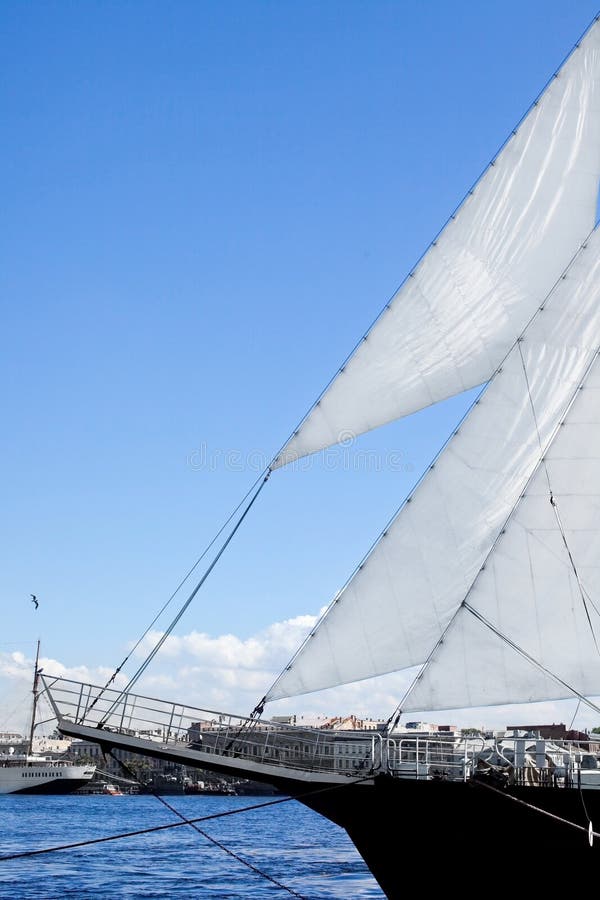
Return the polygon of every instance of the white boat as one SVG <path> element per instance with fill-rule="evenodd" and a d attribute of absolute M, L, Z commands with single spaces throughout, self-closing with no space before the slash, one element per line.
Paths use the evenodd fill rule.
<path fill-rule="evenodd" d="M 595 225 L 600 177 L 600 22 L 595 19 L 489 165 L 278 454 L 171 626 L 176 625 L 270 478 L 272 491 L 279 467 L 469 389 L 482 386 L 478 399 L 299 649 L 247 718 L 134 695 L 131 690 L 163 639 L 123 690 L 45 678 L 62 732 L 121 749 L 272 783 L 346 829 L 388 897 L 403 897 L 410 886 L 407 875 L 420 869 L 421 890 L 553 890 L 556 864 L 579 880 L 570 890 L 593 888 L 600 861 L 599 745 L 582 739 L 546 742 L 542 735 L 461 739 L 451 734 L 411 733 L 410 720 L 448 710 L 572 699 L 600 714 L 600 570 L 600 229 Z M 403 670 L 415 675 L 382 732 L 340 735 L 263 720 L 267 703 Z M 462 871 L 472 860 L 485 861 L 487 876 Z"/>
<path fill-rule="evenodd" d="M 95 772 L 95 766 L 78 764 L 37 755 L 7 755 L 0 756 L 0 794 L 60 794 L 71 793 L 90 782 Z"/>
<path fill-rule="evenodd" d="M 0 753 L 0 794 L 59 794 L 72 793 L 89 782 L 93 777 L 97 768 L 93 765 L 84 765 L 60 759 L 33 753 L 33 743 L 37 705 L 39 694 L 38 690 L 40 671 L 38 667 L 40 646 L 38 640 L 34 670 L 33 691 L 33 703 L 27 752 L 17 754 L 11 746 L 6 753 Z"/>

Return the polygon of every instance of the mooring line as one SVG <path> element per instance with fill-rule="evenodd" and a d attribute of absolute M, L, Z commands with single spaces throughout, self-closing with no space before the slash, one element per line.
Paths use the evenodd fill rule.
<path fill-rule="evenodd" d="M 306 900 L 308 899 L 262 870 L 229 848 L 220 841 L 209 834 L 178 810 L 156 791 L 152 789 L 151 794 L 166 808 L 180 819 L 182 823 L 188 825 L 212 844 L 243 865 L 255 874 L 299 900 Z M 111 748 L 108 753 L 120 766 L 123 772 L 132 776 L 141 785 L 140 779 L 123 760 L 116 756 Z"/>
<path fill-rule="evenodd" d="M 471 784 L 478 787 L 482 787 L 518 804 L 522 806 L 575 829 L 583 832 L 596 838 L 600 838 L 600 833 L 592 830 L 588 827 L 577 824 L 558 815 L 535 805 L 486 783 L 480 780 L 472 780 Z"/>
<path fill-rule="evenodd" d="M 31 857 L 103 843 L 175 828 L 179 828 L 191 823 L 197 823 L 250 811 L 267 806 L 284 803 L 297 798 L 285 797 L 277 800 L 255 805 L 195 818 L 189 820 L 147 827 L 142 829 L 95 838 L 49 847 L 1 855 L 0 862 Z"/>
<path fill-rule="evenodd" d="M 195 826 L 199 823 L 227 817 L 280 805 L 295 800 L 300 802 L 305 798 L 312 797 L 372 780 L 374 775 L 370 774 L 359 778 L 350 778 L 347 783 L 328 786 L 293 796 L 286 796 L 272 800 L 198 817 L 177 822 L 160 825 L 150 826 L 146 828 L 50 847 L 1 855 L 0 862 L 29 858 L 52 853 L 80 848 L 182 827 L 189 825 Z M 259 870 L 199 829 L 196 829 L 204 836 L 218 845 L 223 850 L 271 881 L 278 886 L 302 900 L 307 900 L 299 894 Z M 177 815 L 182 816 L 177 811 L 173 810 Z"/>

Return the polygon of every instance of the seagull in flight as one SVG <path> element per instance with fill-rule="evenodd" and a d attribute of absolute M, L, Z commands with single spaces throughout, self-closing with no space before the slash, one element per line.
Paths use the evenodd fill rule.
<path fill-rule="evenodd" d="M 36 611 L 38 607 L 39 606 L 39 602 L 37 599 L 36 595 L 32 594 L 31 593 L 32 602 L 35 606 Z"/>

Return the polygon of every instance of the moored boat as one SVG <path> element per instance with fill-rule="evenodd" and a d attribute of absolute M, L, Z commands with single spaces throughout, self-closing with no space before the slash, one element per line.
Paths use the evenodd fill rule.
<path fill-rule="evenodd" d="M 72 793 L 90 782 L 95 772 L 95 767 L 37 755 L 7 755 L 0 756 L 0 794 L 59 794 Z"/>
<path fill-rule="evenodd" d="M 14 747 L 8 747 L 6 752 L 0 754 L 0 794 L 59 794 L 72 793 L 90 782 L 96 770 L 94 765 L 83 765 L 76 762 L 44 755 L 33 752 L 33 742 L 36 723 L 36 712 L 38 703 L 40 670 L 38 666 L 40 645 L 38 640 L 37 645 L 32 691 L 33 701 L 26 753 L 15 753 Z"/>

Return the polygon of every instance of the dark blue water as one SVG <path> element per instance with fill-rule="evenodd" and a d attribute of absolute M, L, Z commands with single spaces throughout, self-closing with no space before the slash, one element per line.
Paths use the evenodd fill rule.
<path fill-rule="evenodd" d="M 18 860 L 0 861 L 0 897 L 15 900 L 86 900 L 178 898 L 211 898 L 215 900 L 279 900 L 293 895 L 254 873 L 186 825 L 176 829 Z M 308 900 L 331 898 L 379 900 L 384 897 L 344 831 L 294 801 L 199 824 L 208 833 L 260 869 Z M 43 848 L 177 821 L 176 817 L 153 796 L 87 796 L 47 797 L 0 795 L 0 856 L 24 850 Z M 271 798 L 249 797 L 208 797 L 204 795 L 165 798 L 189 818 L 251 805 Z"/>

